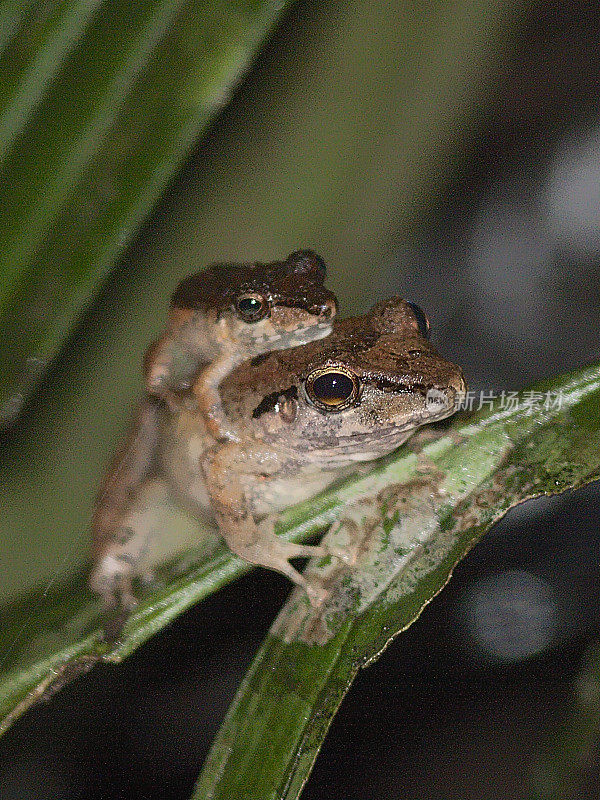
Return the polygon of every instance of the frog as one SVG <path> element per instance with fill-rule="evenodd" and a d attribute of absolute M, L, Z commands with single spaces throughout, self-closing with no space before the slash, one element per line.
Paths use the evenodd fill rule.
<path fill-rule="evenodd" d="M 335 321 L 329 337 L 253 358 L 236 367 L 219 386 L 223 412 L 239 433 L 238 441 L 220 441 L 210 434 L 203 413 L 190 407 L 162 407 L 159 429 L 160 468 L 155 476 L 156 486 L 204 520 L 212 518 L 228 548 L 247 562 L 276 570 L 304 589 L 312 605 L 318 608 L 328 594 L 317 578 L 308 579 L 289 562 L 298 557 L 337 557 L 351 564 L 354 557 L 321 544 L 298 544 L 286 541 L 275 533 L 275 521 L 282 510 L 319 493 L 366 462 L 374 461 L 396 450 L 421 426 L 447 418 L 457 410 L 467 390 L 462 369 L 440 355 L 429 341 L 429 322 L 419 307 L 397 296 L 375 304 L 368 313 Z M 132 598 L 131 581 L 138 573 L 151 539 L 147 516 L 134 510 L 121 522 L 126 534 L 99 547 L 91 586 L 111 604 L 118 597 L 122 603 Z"/>
<path fill-rule="evenodd" d="M 310 249 L 296 250 L 283 260 L 266 263 L 227 263 L 215 264 L 184 279 L 173 293 L 164 333 L 147 351 L 144 361 L 145 390 L 148 394 L 161 398 L 174 408 L 182 402 L 182 393 L 193 387 L 193 401 L 203 414 L 209 432 L 218 439 L 238 440 L 237 433 L 223 412 L 218 391 L 220 382 L 238 364 L 266 352 L 288 348 L 328 336 L 337 310 L 337 298 L 325 287 L 326 265 L 322 258 Z"/>
<path fill-rule="evenodd" d="M 138 404 L 126 437 L 109 467 L 97 496 L 92 521 L 93 552 L 116 537 L 123 537 L 121 521 L 138 489 L 151 475 L 155 463 L 162 402 L 174 410 L 188 404 L 203 415 L 208 432 L 218 440 L 238 440 L 238 434 L 223 412 L 219 395 L 219 383 L 237 364 L 270 351 L 306 343 L 329 335 L 337 310 L 337 298 L 324 284 L 327 272 L 325 261 L 311 249 L 295 250 L 285 258 L 267 263 L 218 263 L 183 279 L 172 294 L 165 332 L 147 349 L 144 359 L 144 377 L 145 395 Z"/>

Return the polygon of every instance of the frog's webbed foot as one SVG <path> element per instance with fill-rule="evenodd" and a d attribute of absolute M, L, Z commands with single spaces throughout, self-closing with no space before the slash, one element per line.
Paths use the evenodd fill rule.
<path fill-rule="evenodd" d="M 107 555 L 98 564 L 91 574 L 89 580 L 90 588 L 101 596 L 105 617 L 103 632 L 104 641 L 116 643 L 129 617 L 135 609 L 138 603 L 132 588 L 132 580 L 133 574 L 130 568 L 115 555 Z"/>
<path fill-rule="evenodd" d="M 309 601 L 314 608 L 317 609 L 325 602 L 329 595 L 328 591 L 321 582 L 315 577 L 309 579 L 305 579 L 305 582 L 303 586 L 307 594 Z"/>
<path fill-rule="evenodd" d="M 280 560 L 276 558 L 268 561 L 266 559 L 259 564 L 280 572 L 290 579 L 290 580 L 304 589 L 312 606 L 316 608 L 320 607 L 327 598 L 329 594 L 320 580 L 316 577 L 307 578 L 293 567 L 286 558 Z M 309 555 L 305 553 L 288 555 L 288 558 L 298 557 L 296 555 Z"/>
<path fill-rule="evenodd" d="M 133 591 L 132 582 L 135 564 L 125 554 L 108 552 L 99 562 L 90 575 L 89 581 L 90 589 L 101 596 L 104 606 L 108 611 L 121 610 L 128 613 L 134 610 L 138 602 Z"/>
<path fill-rule="evenodd" d="M 157 514 L 169 496 L 169 488 L 163 480 L 152 478 L 140 484 L 129 507 L 123 511 L 117 525 L 104 530 L 102 540 L 97 543 L 98 549 L 94 567 L 89 578 L 90 589 L 102 597 L 104 608 L 109 613 L 126 619 L 138 604 L 132 585 L 134 578 L 148 578 L 151 574 L 148 566 L 157 537 L 160 533 L 160 518 Z"/>
<path fill-rule="evenodd" d="M 329 554 L 327 548 L 321 545 L 306 545 L 287 542 L 275 534 L 270 520 L 265 520 L 258 525 L 251 519 L 233 521 L 222 517 L 219 520 L 221 532 L 230 550 L 248 562 L 280 572 L 305 590 L 312 605 L 317 608 L 329 594 L 317 578 L 308 579 L 288 561 L 293 558 L 323 557 Z"/>

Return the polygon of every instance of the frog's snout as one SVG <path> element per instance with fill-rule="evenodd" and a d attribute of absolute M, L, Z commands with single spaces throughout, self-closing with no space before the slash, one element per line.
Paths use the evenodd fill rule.
<path fill-rule="evenodd" d="M 323 302 L 322 302 L 313 306 L 311 309 L 312 314 L 326 320 L 332 319 L 337 313 L 338 308 L 337 301 L 335 297 L 326 298 Z"/>
<path fill-rule="evenodd" d="M 461 370 L 453 382 L 450 388 L 454 391 L 454 407 L 457 409 L 464 405 L 467 398 L 468 387 Z"/>
<path fill-rule="evenodd" d="M 437 414 L 442 414 L 442 418 L 457 411 L 465 402 L 467 395 L 467 386 L 461 371 L 457 371 L 456 374 L 449 377 L 443 386 L 434 386 L 428 389 L 425 399 L 427 409 L 430 413 Z"/>

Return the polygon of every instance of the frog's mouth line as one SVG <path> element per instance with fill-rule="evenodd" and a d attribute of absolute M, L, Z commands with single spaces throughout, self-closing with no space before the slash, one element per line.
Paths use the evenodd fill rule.
<path fill-rule="evenodd" d="M 384 442 L 405 436 L 407 432 L 412 431 L 418 426 L 440 421 L 453 414 L 457 408 L 458 396 L 456 392 L 452 391 L 453 396 L 447 398 L 448 402 L 441 407 L 438 413 L 432 415 L 431 408 L 427 408 L 422 413 L 416 412 L 402 425 L 386 425 L 370 431 L 356 432 L 347 436 L 339 436 L 338 440 L 341 445 L 368 441 L 371 445 L 375 439 Z"/>
<path fill-rule="evenodd" d="M 409 394 L 418 394 L 425 396 L 434 387 L 421 383 L 396 382 L 388 378 L 373 378 L 364 380 L 363 383 L 373 385 L 382 392 L 390 393 Z"/>
<path fill-rule="evenodd" d="M 332 321 L 334 316 L 333 308 L 324 304 L 317 304 L 307 307 L 305 297 L 295 299 L 293 298 L 277 298 L 275 305 L 287 308 L 300 308 L 306 311 L 314 317 L 326 319 Z M 333 305 L 337 312 L 337 300 L 332 297 Z"/>
<path fill-rule="evenodd" d="M 385 444 L 386 442 L 405 437 L 407 433 L 412 432 L 415 427 L 415 421 L 411 421 L 402 426 L 389 426 L 385 428 L 380 428 L 364 432 L 356 432 L 350 435 L 337 437 L 339 446 L 356 446 L 362 442 L 366 442 L 370 445 L 375 447 L 379 443 Z"/>

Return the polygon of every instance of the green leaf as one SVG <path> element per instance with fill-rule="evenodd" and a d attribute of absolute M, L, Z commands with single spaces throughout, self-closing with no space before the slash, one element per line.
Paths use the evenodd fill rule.
<path fill-rule="evenodd" d="M 45 8 L 35 3 L 22 3 L 20 9 L 14 10 L 10 16 L 7 9 L 3 10 L 6 15 L 5 24 L 2 28 L 7 40 L 0 42 L 0 73 L 2 80 L 0 87 L 0 164 L 4 161 L 16 139 L 26 126 L 31 114 L 62 67 L 64 58 L 79 42 L 102 0 L 63 0 Z M 10 40 L 10 46 L 4 47 Z"/>
<path fill-rule="evenodd" d="M 341 544 L 358 536 L 361 554 L 352 569 L 333 561 L 309 565 L 309 570 L 323 578 L 331 593 L 324 606 L 315 612 L 301 593 L 295 590 L 273 625 L 234 700 L 197 784 L 194 798 L 202 800 L 242 796 L 292 800 L 300 795 L 336 710 L 360 668 L 372 662 L 399 632 L 406 630 L 449 579 L 454 566 L 492 525 L 514 504 L 541 494 L 553 494 L 600 477 L 600 375 L 597 367 L 535 389 L 547 393 L 561 408 L 526 408 L 538 395 L 523 393 L 519 408 L 478 414 L 471 422 L 454 425 L 452 432 L 422 447 L 418 455 L 399 457 L 389 464 L 378 492 L 360 496 L 343 512 L 337 527 L 327 537 Z M 403 466 L 410 473 L 400 481 L 396 471 Z"/>
<path fill-rule="evenodd" d="M 225 103 L 229 93 L 286 3 L 249 0 L 216 3 L 197 0 L 97 0 L 90 2 L 65 1 L 45 6 L 23 4 L 7 21 L 10 32 L 0 57 L 0 183 L 3 192 L 0 213 L 0 336 L 4 344 L 0 373 L 0 425 L 10 423 L 76 319 L 131 238 L 203 129 Z"/>
<path fill-rule="evenodd" d="M 523 404 L 515 409 L 481 412 L 468 421 L 460 420 L 435 435 L 424 430 L 413 442 L 379 464 L 370 473 L 348 481 L 285 513 L 280 521 L 281 534 L 293 541 L 305 540 L 337 519 L 356 517 L 357 507 L 368 518 L 363 550 L 355 566 L 337 573 L 331 563 L 318 567 L 330 584 L 332 598 L 317 615 L 297 593 L 293 593 L 243 684 L 209 758 L 200 785 L 209 797 L 236 797 L 234 787 L 257 784 L 260 797 L 296 796 L 312 765 L 331 718 L 359 667 L 375 657 L 396 633 L 408 626 L 446 582 L 453 566 L 498 517 L 513 504 L 533 495 L 563 491 L 598 477 L 600 466 L 600 374 L 596 366 L 538 388 L 562 393 L 562 405 L 529 413 Z M 213 533 L 205 531 L 204 554 L 191 569 L 184 559 L 166 567 L 162 576 L 167 585 L 140 604 L 117 645 L 102 642 L 98 604 L 85 588 L 83 574 L 4 608 L 0 616 L 0 732 L 4 730 L 35 701 L 100 661 L 119 662 L 186 609 L 251 568 L 216 545 Z M 331 532 L 342 543 L 348 526 Z M 213 786 L 215 775 L 221 775 L 217 789 Z"/>

